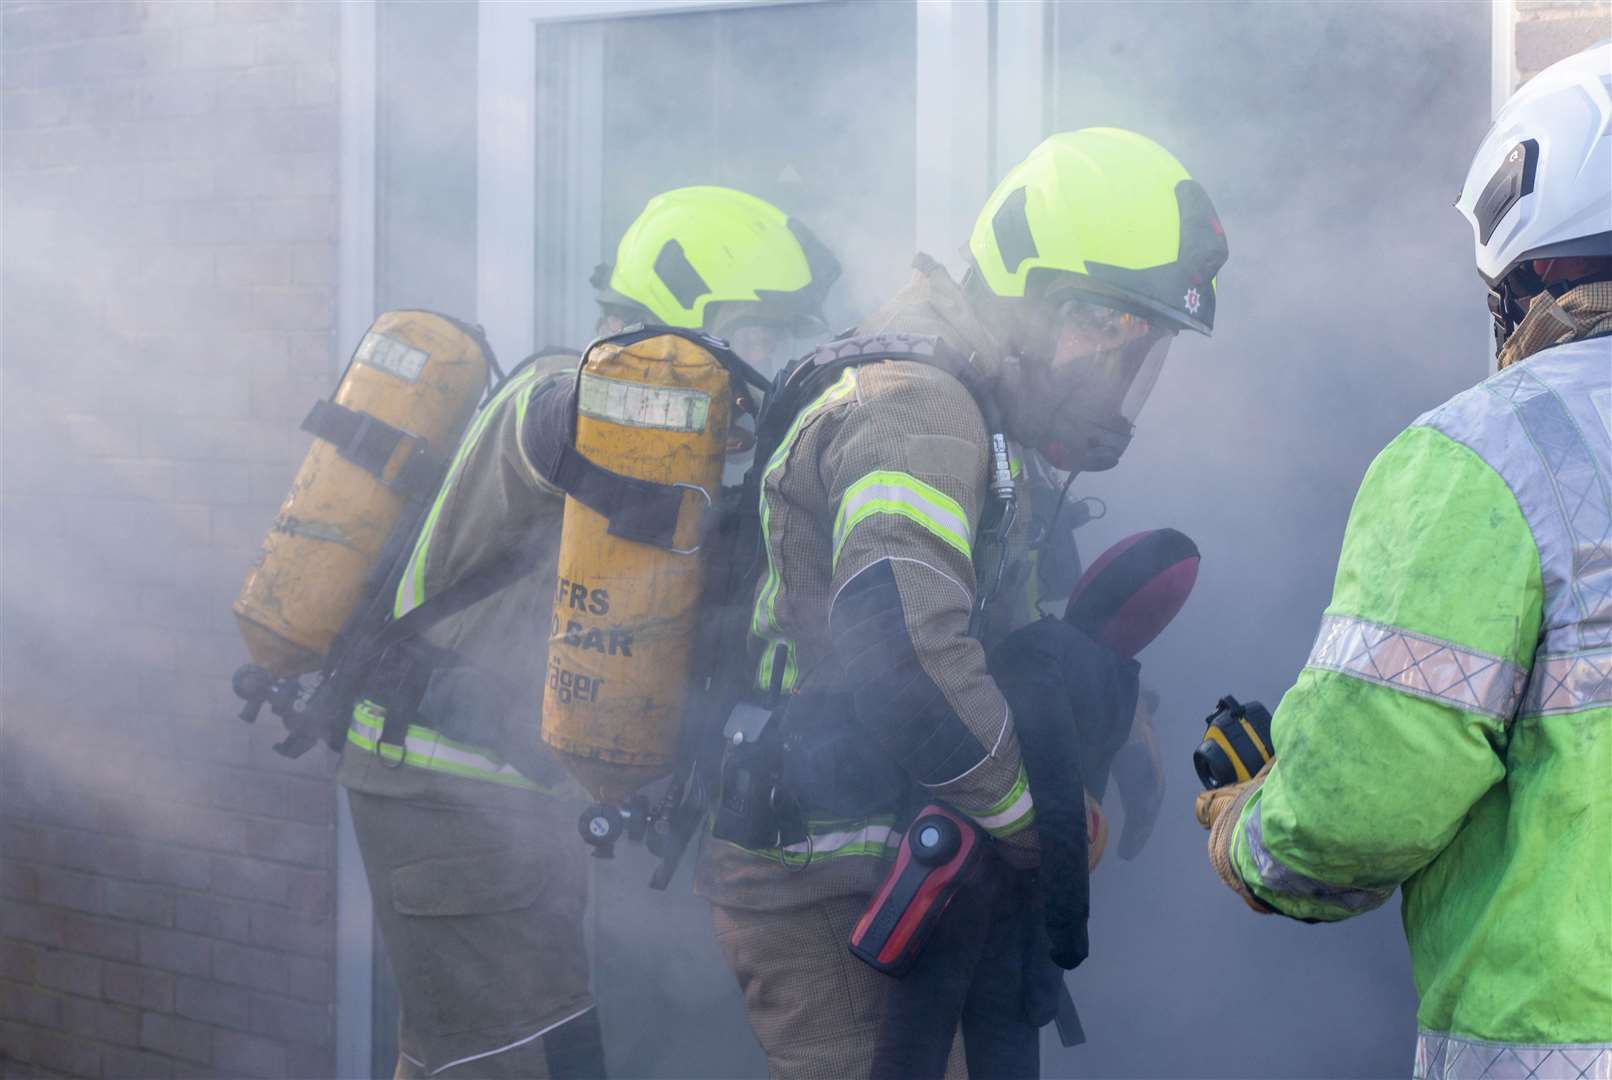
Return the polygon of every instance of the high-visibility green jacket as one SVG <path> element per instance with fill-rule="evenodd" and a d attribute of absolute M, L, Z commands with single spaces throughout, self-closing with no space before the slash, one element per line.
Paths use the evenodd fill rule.
<path fill-rule="evenodd" d="M 1423 416 L 1389 445 L 1369 468 L 1353 508 L 1329 605 L 1307 666 L 1274 715 L 1275 766 L 1243 808 L 1231 846 L 1235 870 L 1255 895 L 1283 914 L 1307 920 L 1338 920 L 1375 908 L 1399 888 L 1420 999 L 1417 1077 L 1612 1076 L 1612 336 L 1548 347 Z"/>

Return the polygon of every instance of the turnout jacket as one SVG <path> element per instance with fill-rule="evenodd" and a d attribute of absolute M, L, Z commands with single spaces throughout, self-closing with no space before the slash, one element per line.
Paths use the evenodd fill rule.
<path fill-rule="evenodd" d="M 496 797 L 495 788 L 536 790 L 562 780 L 560 768 L 541 747 L 538 725 L 546 667 L 547 637 L 564 495 L 544 477 L 534 459 L 533 443 L 553 428 L 564 435 L 563 411 L 577 359 L 564 354 L 541 357 L 518 370 L 476 414 L 455 452 L 445 478 L 425 518 L 393 598 L 393 617 L 397 619 L 514 546 L 531 549 L 534 571 L 421 633 L 428 646 L 453 652 L 458 664 L 434 671 L 401 746 L 381 743 L 386 707 L 374 698 L 361 700 L 354 711 L 339 776 L 348 788 L 374 794 L 459 801 Z"/>
<path fill-rule="evenodd" d="M 987 429 L 974 399 L 958 379 L 927 363 L 888 359 L 850 367 L 801 412 L 764 468 L 759 499 L 766 562 L 751 616 L 758 688 L 844 695 L 875 755 L 884 755 L 933 796 L 965 811 L 999 839 L 1009 857 L 1028 864 L 1035 856 L 1034 809 L 1008 704 L 987 673 L 985 649 L 967 633 L 976 595 L 976 536 L 987 502 Z M 701 861 L 699 890 L 718 904 L 765 909 L 873 891 L 885 871 L 884 858 L 899 840 L 893 816 L 875 815 L 853 819 L 809 819 L 807 839 L 758 852 L 707 838 Z M 870 335 L 935 335 L 963 354 L 995 358 L 997 348 L 944 270 L 927 265 L 890 304 L 858 327 L 858 337 L 823 349 L 858 347 Z M 1023 572 L 1004 581 L 999 594 L 1021 592 Z"/>
<path fill-rule="evenodd" d="M 1612 1076 L 1612 393 L 1612 284 L 1596 284 L 1536 302 L 1507 351 L 1510 366 L 1418 419 L 1380 454 L 1364 478 L 1346 531 L 1334 592 L 1306 667 L 1274 715 L 1275 765 L 1243 808 L 1232 839 L 1232 866 L 1254 895 L 1281 913 L 1307 920 L 1338 920 L 1375 908 L 1398 888 L 1420 1001 L 1417 1077 Z"/>

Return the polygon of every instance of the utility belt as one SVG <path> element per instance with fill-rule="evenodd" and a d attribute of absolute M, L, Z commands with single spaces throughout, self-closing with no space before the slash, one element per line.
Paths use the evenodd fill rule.
<path fill-rule="evenodd" d="M 509 682 L 493 672 L 465 661 L 459 653 L 434 645 L 420 636 L 394 643 L 378 660 L 366 680 L 365 700 L 372 706 L 355 717 L 348 738 L 357 732 L 376 745 L 365 747 L 398 764 L 451 765 L 441 770 L 509 783 L 508 766 L 536 787 L 550 788 L 564 781 L 564 769 L 539 747 L 535 692 L 525 700 Z M 429 746 L 433 752 L 422 756 L 417 747 Z"/>
<path fill-rule="evenodd" d="M 784 848 L 809 840 L 812 822 L 844 822 L 886 817 L 895 822 L 922 794 L 901 768 L 871 744 L 864 729 L 855 721 L 849 694 L 804 691 L 788 696 L 775 710 L 744 702 L 736 708 L 724 731 L 726 744 L 721 773 L 721 790 L 712 826 L 713 837 L 753 850 Z"/>

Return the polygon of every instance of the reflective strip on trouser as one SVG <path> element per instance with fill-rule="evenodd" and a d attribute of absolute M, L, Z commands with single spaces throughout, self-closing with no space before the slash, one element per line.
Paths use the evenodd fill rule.
<path fill-rule="evenodd" d="M 856 368 L 847 368 L 835 382 L 797 415 L 767 463 L 761 478 L 760 505 L 760 526 L 767 557 L 767 574 L 756 596 L 751 627 L 751 634 L 766 641 L 757 669 L 757 687 L 771 691 L 778 651 L 782 649 L 784 657 L 781 691 L 787 692 L 793 689 L 798 678 L 794 643 L 781 635 L 776 613 L 776 602 L 783 583 L 778 569 L 781 559 L 778 544 L 771 531 L 771 509 L 766 490 L 767 482 L 787 461 L 796 439 L 807 421 L 830 406 L 854 397 L 856 385 Z"/>
<path fill-rule="evenodd" d="M 348 735 L 349 743 L 378 754 L 383 760 L 468 778 L 536 791 L 543 790 L 513 767 L 487 751 L 453 741 L 426 727 L 411 724 L 407 729 L 403 746 L 381 743 L 385 714 L 384 709 L 371 701 L 362 701 L 355 707 Z"/>
<path fill-rule="evenodd" d="M 1392 895 L 1394 888 L 1366 889 L 1335 885 L 1310 877 L 1285 864 L 1268 849 L 1263 839 L 1262 804 L 1257 802 L 1242 823 L 1233 842 L 1244 846 L 1257 869 L 1261 885 L 1276 893 L 1334 904 L 1351 913 L 1360 913 L 1378 907 Z"/>
<path fill-rule="evenodd" d="M 954 499 L 914 476 L 902 472 L 881 470 L 867 474 L 849 486 L 842 497 L 833 528 L 833 560 L 836 565 L 844 543 L 857 524 L 870 517 L 880 514 L 896 515 L 915 522 L 968 559 L 972 558 L 970 538 L 971 532 L 964 509 Z"/>
<path fill-rule="evenodd" d="M 1413 1076 L 1419 1080 L 1586 1080 L 1612 1080 L 1612 1044 L 1519 1044 L 1481 1040 L 1441 1033 L 1421 1032 L 1418 1038 Z"/>
<path fill-rule="evenodd" d="M 807 839 L 780 847 L 755 849 L 741 848 L 751 854 L 797 868 L 828 859 L 849 856 L 869 856 L 882 857 L 899 845 L 902 834 L 894 829 L 894 817 L 880 816 L 858 821 L 809 822 Z"/>
<path fill-rule="evenodd" d="M 1351 616 L 1325 615 L 1306 666 L 1334 671 L 1420 697 L 1510 722 L 1521 699 L 1528 672 L 1508 661 L 1446 641 Z"/>
<path fill-rule="evenodd" d="M 1016 834 L 1033 823 L 1036 815 L 1025 768 L 1021 765 L 1015 782 L 1009 790 L 997 803 L 981 811 L 965 810 L 976 822 L 993 836 L 1000 839 Z"/>

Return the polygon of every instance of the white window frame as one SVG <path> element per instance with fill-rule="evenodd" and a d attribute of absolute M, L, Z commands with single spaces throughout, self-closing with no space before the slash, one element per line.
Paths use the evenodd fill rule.
<path fill-rule="evenodd" d="M 1497 114 L 1514 90 L 1516 81 L 1515 38 L 1516 10 L 1514 0 L 1490 0 L 1491 28 L 1491 119 Z"/>
<path fill-rule="evenodd" d="M 334 378 L 375 315 L 376 197 L 376 7 L 369 3 L 343 3 L 339 15 L 338 282 Z M 372 1077 L 373 1011 L 374 919 L 368 884 L 353 829 L 347 792 L 338 786 L 335 859 L 336 969 L 335 1038 L 336 1077 Z"/>
<path fill-rule="evenodd" d="M 992 5 L 974 0 L 917 0 L 917 71 L 915 227 L 918 248 L 947 261 L 968 236 L 968 230 L 995 177 L 1039 140 L 1044 124 L 1043 28 L 1046 20 L 1046 0 L 1006 0 Z M 505 0 L 479 6 L 478 114 L 477 316 L 499 356 L 513 360 L 542 345 L 581 342 L 534 341 L 537 203 L 535 90 L 538 24 L 813 1 L 805 0 Z M 544 193 L 564 205 L 560 295 L 552 300 L 574 320 L 592 316 L 587 277 L 602 253 L 596 250 L 601 215 L 599 149 L 590 153 L 586 141 L 597 134 L 597 94 L 583 86 L 563 134 L 578 153 L 559 192 Z M 988 117 L 993 69 L 998 72 L 995 123 Z M 993 63 L 992 45 L 1013 63 Z M 537 331 L 555 337 L 560 328 L 544 326 Z"/>

